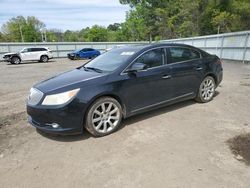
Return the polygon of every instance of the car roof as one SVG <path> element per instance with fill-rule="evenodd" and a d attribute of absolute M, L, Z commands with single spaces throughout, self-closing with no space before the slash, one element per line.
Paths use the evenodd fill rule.
<path fill-rule="evenodd" d="M 165 43 L 161 42 L 161 43 L 144 44 L 131 45 L 127 45 L 116 49 L 114 49 L 114 51 L 119 52 L 130 51 L 137 52 L 151 49 L 159 47 L 169 47 L 174 46 L 172 47 L 177 46 L 186 47 L 196 49 L 198 49 L 200 52 L 201 50 L 193 46 L 187 45 L 188 44 L 174 43 Z"/>

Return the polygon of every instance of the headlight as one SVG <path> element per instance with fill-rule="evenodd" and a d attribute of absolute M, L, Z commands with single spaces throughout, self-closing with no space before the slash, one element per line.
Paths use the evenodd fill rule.
<path fill-rule="evenodd" d="M 69 91 L 61 93 L 51 95 L 47 95 L 44 99 L 42 103 L 42 105 L 61 105 L 66 103 L 76 96 L 76 95 L 79 91 L 81 89 L 77 88 L 79 89 L 76 89 Z"/>

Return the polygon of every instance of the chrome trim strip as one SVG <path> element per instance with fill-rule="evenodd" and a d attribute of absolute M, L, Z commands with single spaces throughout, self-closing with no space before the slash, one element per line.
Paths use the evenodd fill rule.
<path fill-rule="evenodd" d="M 132 113 L 146 109 L 151 107 L 158 106 L 158 105 L 166 103 L 174 100 L 188 96 L 194 94 L 194 92 L 190 92 L 192 93 L 188 93 L 177 97 L 171 98 L 173 99 L 170 99 L 157 103 L 144 107 L 131 111 L 131 113 Z"/>

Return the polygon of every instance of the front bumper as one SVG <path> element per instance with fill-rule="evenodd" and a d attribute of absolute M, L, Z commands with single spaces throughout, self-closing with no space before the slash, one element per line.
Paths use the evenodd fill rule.
<path fill-rule="evenodd" d="M 69 105 L 59 108 L 46 108 L 42 106 L 31 106 L 27 105 L 28 121 L 31 125 L 44 132 L 58 134 L 66 135 L 67 134 L 78 134 L 82 133 L 83 129 L 83 125 L 84 113 L 81 104 L 67 104 Z M 55 128 L 51 125 L 55 124 L 59 125 Z"/>
<path fill-rule="evenodd" d="M 6 62 L 11 62 L 11 58 L 9 57 L 3 57 L 3 60 Z"/>
<path fill-rule="evenodd" d="M 75 59 L 76 55 L 74 54 L 68 54 L 67 57 L 72 60 Z"/>

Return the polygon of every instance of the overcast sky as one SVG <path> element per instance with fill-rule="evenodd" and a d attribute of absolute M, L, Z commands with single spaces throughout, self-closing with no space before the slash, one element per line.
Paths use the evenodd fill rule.
<path fill-rule="evenodd" d="M 118 0 L 0 0 L 0 26 L 11 18 L 19 15 L 28 16 L 34 16 L 45 23 L 47 28 L 56 28 L 64 30 L 64 31 L 68 29 L 73 30 L 78 30 L 88 26 L 91 26 L 96 24 L 104 26 L 117 22 L 123 22 L 125 19 L 126 11 L 128 11 L 129 7 L 125 5 L 121 5 Z"/>

